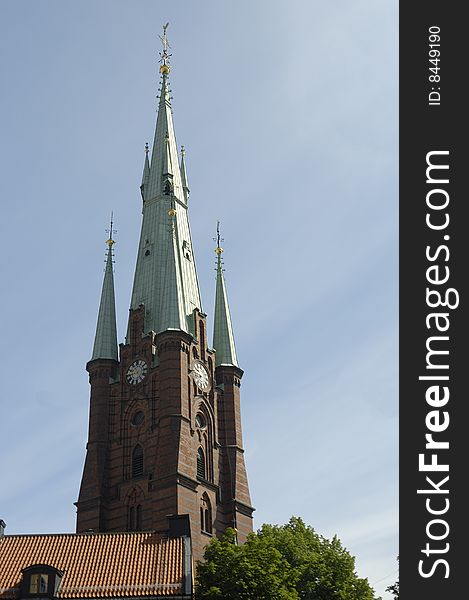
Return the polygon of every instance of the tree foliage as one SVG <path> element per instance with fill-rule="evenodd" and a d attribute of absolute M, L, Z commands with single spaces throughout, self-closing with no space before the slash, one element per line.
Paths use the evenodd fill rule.
<path fill-rule="evenodd" d="M 374 593 L 367 580 L 359 578 L 356 573 L 354 559 L 342 545 L 337 537 L 329 540 L 318 534 L 300 519 L 293 517 L 285 526 L 263 525 L 261 529 L 249 536 L 245 544 L 236 546 L 234 530 L 228 530 L 221 540 L 214 539 L 206 548 L 203 561 L 198 565 L 196 587 L 196 600 L 370 600 L 375 600 Z"/>
<path fill-rule="evenodd" d="M 392 593 L 394 597 L 394 600 L 399 600 L 399 578 L 397 578 L 396 582 L 386 588 L 386 591 Z M 397 558 L 398 562 L 399 560 L 399 555 Z"/>

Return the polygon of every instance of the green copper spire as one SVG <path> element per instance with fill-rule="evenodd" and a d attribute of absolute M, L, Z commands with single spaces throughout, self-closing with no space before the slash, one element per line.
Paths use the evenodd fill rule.
<path fill-rule="evenodd" d="M 217 248 L 214 250 L 217 255 L 217 268 L 214 324 L 213 347 L 216 352 L 216 366 L 225 365 L 240 367 L 238 366 L 236 351 L 230 314 L 223 272 L 223 265 L 221 256 L 224 250 L 220 246 L 221 240 L 219 230 L 219 223 L 217 223 Z"/>
<path fill-rule="evenodd" d="M 113 222 L 111 217 L 110 236 L 106 243 L 108 247 L 104 279 L 103 283 L 95 337 L 93 352 L 91 360 L 102 359 L 110 359 L 118 361 L 117 333 L 116 322 L 115 300 L 113 270 L 113 256 L 112 247 L 115 242 L 112 237 L 113 233 Z"/>
<path fill-rule="evenodd" d="M 168 210 L 169 224 L 170 229 L 169 244 L 163 282 L 163 292 L 160 316 L 160 326 L 161 330 L 167 330 L 171 329 L 182 330 L 187 330 L 187 320 L 184 308 L 184 295 L 179 265 L 179 259 L 177 233 L 177 229 L 175 225 L 176 210 L 173 207 Z"/>
<path fill-rule="evenodd" d="M 193 334 L 191 317 L 195 309 L 202 310 L 200 295 L 187 211 L 187 199 L 183 186 L 174 130 L 168 78 L 170 71 L 166 25 L 164 29 L 160 71 L 161 75 L 161 86 L 156 127 L 151 159 L 144 168 L 143 187 L 143 218 L 130 309 L 136 309 L 143 303 L 145 312 L 144 334 L 152 330 L 157 333 L 174 328 Z M 169 210 L 173 213 L 168 221 Z"/>
<path fill-rule="evenodd" d="M 185 161 L 185 150 L 184 146 L 181 146 L 181 165 L 180 169 L 182 185 L 186 204 L 188 203 L 188 201 L 190 190 L 188 184 Z"/>

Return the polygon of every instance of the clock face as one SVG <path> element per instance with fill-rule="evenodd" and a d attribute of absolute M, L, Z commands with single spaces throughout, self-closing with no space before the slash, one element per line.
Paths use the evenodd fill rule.
<path fill-rule="evenodd" d="M 204 364 L 199 361 L 195 361 L 192 368 L 194 381 L 199 389 L 205 390 L 209 389 L 210 385 L 210 379 L 209 374 Z"/>
<path fill-rule="evenodd" d="M 147 365 L 145 361 L 140 359 L 141 360 L 135 360 L 129 367 L 126 374 L 126 379 L 129 384 L 134 385 L 138 384 L 144 379 L 148 369 Z"/>

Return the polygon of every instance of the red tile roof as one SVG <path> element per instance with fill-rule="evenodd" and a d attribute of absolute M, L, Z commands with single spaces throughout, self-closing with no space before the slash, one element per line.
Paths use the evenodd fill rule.
<path fill-rule="evenodd" d="M 22 569 L 35 564 L 49 565 L 63 572 L 61 583 L 57 594 L 59 598 L 81 598 L 166 597 L 183 595 L 184 561 L 184 538 L 161 539 L 155 532 L 135 532 L 131 533 L 105 533 L 26 535 L 7 535 L 0 538 L 0 599 L 19 598 L 22 576 Z"/>

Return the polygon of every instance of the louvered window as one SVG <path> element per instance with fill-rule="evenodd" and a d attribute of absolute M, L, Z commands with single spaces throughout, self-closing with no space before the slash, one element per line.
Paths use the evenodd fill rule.
<path fill-rule="evenodd" d="M 200 447 L 197 452 L 197 477 L 205 479 L 206 477 L 205 457 L 203 451 Z"/>
<path fill-rule="evenodd" d="M 144 468 L 144 461 L 143 450 L 142 446 L 138 445 L 134 448 L 132 455 L 132 478 L 143 474 Z"/>

